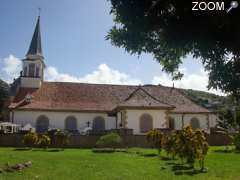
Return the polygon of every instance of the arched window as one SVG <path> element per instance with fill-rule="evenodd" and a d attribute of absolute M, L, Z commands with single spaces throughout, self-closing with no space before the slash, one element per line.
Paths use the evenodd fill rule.
<path fill-rule="evenodd" d="M 195 117 L 193 117 L 190 122 L 191 127 L 194 129 L 200 128 L 200 124 L 199 119 L 198 119 Z"/>
<path fill-rule="evenodd" d="M 35 75 L 35 64 L 34 63 L 30 63 L 29 66 L 29 77 L 34 77 Z"/>
<path fill-rule="evenodd" d="M 28 76 L 27 75 L 27 66 L 25 66 L 24 69 L 24 77 Z"/>
<path fill-rule="evenodd" d="M 175 129 L 175 122 L 174 118 L 170 117 L 169 118 L 169 129 Z"/>
<path fill-rule="evenodd" d="M 93 123 L 93 130 L 98 131 L 105 130 L 105 121 L 103 117 L 99 116 L 98 116 L 94 118 Z"/>
<path fill-rule="evenodd" d="M 144 114 L 140 117 L 140 131 L 141 133 L 145 133 L 152 129 L 153 129 L 153 119 L 151 115 L 146 113 Z"/>
<path fill-rule="evenodd" d="M 40 70 L 39 66 L 36 66 L 36 77 L 39 77 L 39 70 Z"/>
<path fill-rule="evenodd" d="M 36 123 L 36 132 L 40 133 L 44 133 L 48 131 L 49 125 L 49 120 L 47 116 L 43 115 L 42 115 L 38 117 Z"/>
<path fill-rule="evenodd" d="M 68 116 L 65 120 L 65 128 L 66 130 L 73 131 L 77 130 L 77 119 L 73 116 Z"/>

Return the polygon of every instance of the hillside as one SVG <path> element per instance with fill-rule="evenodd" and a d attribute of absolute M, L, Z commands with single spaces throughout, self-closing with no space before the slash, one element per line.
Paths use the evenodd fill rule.
<path fill-rule="evenodd" d="M 233 102 L 230 97 L 226 96 L 220 96 L 215 94 L 202 91 L 200 91 L 189 89 L 179 89 L 182 93 L 196 103 L 210 110 L 216 111 L 222 108 L 231 107 L 233 104 Z"/>

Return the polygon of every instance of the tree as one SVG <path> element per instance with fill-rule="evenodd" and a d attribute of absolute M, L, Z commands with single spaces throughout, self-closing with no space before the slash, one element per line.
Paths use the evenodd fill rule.
<path fill-rule="evenodd" d="M 193 5 L 192 1 L 166 0 L 110 0 L 112 5 L 111 8 L 111 13 L 114 17 L 115 24 L 109 32 L 106 38 L 111 40 L 112 44 L 116 46 L 125 48 L 126 51 L 132 54 L 150 53 L 162 66 L 164 71 L 170 73 L 173 79 L 180 79 L 183 75 L 178 71 L 179 66 L 186 55 L 191 54 L 196 58 L 200 58 L 209 75 L 209 83 L 208 88 L 221 89 L 223 92 L 233 94 L 239 104 L 240 102 L 240 28 L 240 24 L 236 22 L 240 19 L 240 11 L 234 9 L 229 13 L 220 10 L 212 11 L 207 10 L 203 11 L 192 11 Z M 224 1 L 225 9 L 229 5 L 231 1 Z"/>
<path fill-rule="evenodd" d="M 0 120 L 4 120 L 7 113 L 6 104 L 6 103 L 9 99 L 9 85 L 7 83 L 0 79 Z"/>

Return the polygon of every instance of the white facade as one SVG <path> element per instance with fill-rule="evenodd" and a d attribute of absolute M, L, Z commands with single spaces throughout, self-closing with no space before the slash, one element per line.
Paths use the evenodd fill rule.
<path fill-rule="evenodd" d="M 171 117 L 174 119 L 174 129 L 179 130 L 181 130 L 183 126 L 184 127 L 185 127 L 191 124 L 191 119 L 195 118 L 199 120 L 200 128 L 204 129 L 205 131 L 209 131 L 211 127 L 215 127 L 217 123 L 217 116 L 214 114 L 177 114 L 171 113 L 170 116 Z"/>
<path fill-rule="evenodd" d="M 70 112 L 62 112 L 42 111 L 14 111 L 13 120 L 14 123 L 18 124 L 23 126 L 27 124 L 31 124 L 34 127 L 36 127 L 37 118 L 43 115 L 49 118 L 49 128 L 53 128 L 65 129 L 65 121 L 67 117 L 72 116 L 76 118 L 77 120 L 77 130 L 81 132 L 82 131 L 87 127 L 87 122 L 90 122 L 90 126 L 92 126 L 92 125 L 94 118 L 99 117 L 99 116 L 104 118 L 105 122 L 105 128 L 107 129 L 111 129 L 116 128 L 116 120 L 114 117 L 110 117 L 105 113 L 90 113 Z"/>
<path fill-rule="evenodd" d="M 34 60 L 27 60 L 25 59 L 22 64 L 22 69 L 23 69 L 20 79 L 21 77 L 21 81 L 20 85 L 21 87 L 32 88 L 40 88 L 42 84 L 43 78 L 43 74 L 44 64 L 42 60 L 43 59 L 37 59 L 33 61 Z"/>
<path fill-rule="evenodd" d="M 133 133 L 136 134 L 141 134 L 140 129 L 140 125 L 139 120 L 140 122 L 140 118 L 143 114 L 147 114 L 151 115 L 153 122 L 153 127 L 154 129 L 166 128 L 168 127 L 168 123 L 166 119 L 166 110 L 126 110 L 127 116 L 127 122 L 126 127 L 130 129 L 133 129 Z"/>
<path fill-rule="evenodd" d="M 31 126 L 36 127 L 36 123 L 38 118 L 42 115 L 46 116 L 49 120 L 49 129 L 54 128 L 65 129 L 65 121 L 67 117 L 72 116 L 76 118 L 77 122 L 77 129 L 80 133 L 87 127 L 87 123 L 90 122 L 90 127 L 92 127 L 93 121 L 96 117 L 102 117 L 105 122 L 105 129 L 108 130 L 113 129 L 120 128 L 121 119 L 121 115 L 119 112 L 116 117 L 110 116 L 106 113 L 100 113 L 88 112 L 90 113 L 82 112 L 61 112 L 55 111 L 57 112 L 51 111 L 19 111 L 15 110 L 11 114 L 13 122 L 22 126 L 27 124 L 31 124 Z M 166 110 L 126 110 L 126 123 L 125 128 L 133 129 L 133 134 L 142 134 L 140 130 L 140 117 L 144 114 L 148 114 L 152 117 L 153 123 L 153 128 L 155 129 L 168 128 L 169 124 L 168 125 L 168 120 Z M 170 114 L 168 115 L 174 119 L 174 129 L 179 130 L 183 128 L 181 127 L 189 125 L 192 118 L 197 118 L 200 124 L 200 128 L 204 129 L 205 131 L 209 132 L 210 128 L 215 126 L 217 121 L 216 122 L 217 117 L 213 114 L 209 114 L 209 118 L 207 114 L 183 114 L 183 121 L 184 125 L 182 125 L 182 114 Z"/>
<path fill-rule="evenodd" d="M 39 78 L 33 77 L 35 78 L 29 77 L 21 77 L 21 87 L 32 88 L 39 88 L 41 86 L 42 82 L 41 78 Z"/>

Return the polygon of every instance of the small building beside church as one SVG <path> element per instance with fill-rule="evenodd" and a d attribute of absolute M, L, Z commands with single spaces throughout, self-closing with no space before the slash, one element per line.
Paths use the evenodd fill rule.
<path fill-rule="evenodd" d="M 23 126 L 29 124 L 33 127 L 35 127 L 37 132 L 45 132 L 50 129 L 55 129 L 57 128 L 81 132 L 90 127 L 94 131 L 99 131 L 124 128 L 132 129 L 134 134 L 143 134 L 152 129 L 165 129 L 167 128 L 179 130 L 190 124 L 194 128 L 201 128 L 209 133 L 211 127 L 215 127 L 217 116 L 212 112 L 198 105 L 183 95 L 179 89 L 157 85 L 140 85 L 142 86 L 124 85 L 91 84 L 83 83 L 59 82 L 48 82 L 44 81 L 44 74 L 45 62 L 41 45 L 40 22 L 39 16 L 37 22 L 30 46 L 25 58 L 22 61 L 22 70 L 19 77 L 13 82 L 14 95 L 13 99 L 9 107 L 10 111 L 10 121 L 16 124 Z"/>

